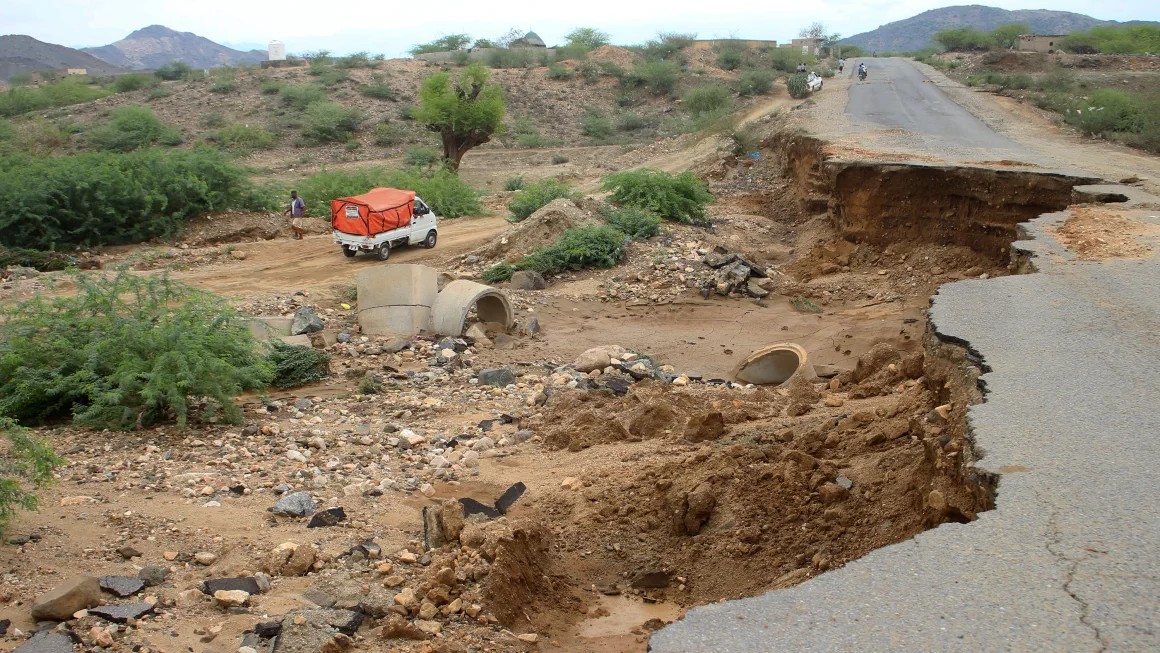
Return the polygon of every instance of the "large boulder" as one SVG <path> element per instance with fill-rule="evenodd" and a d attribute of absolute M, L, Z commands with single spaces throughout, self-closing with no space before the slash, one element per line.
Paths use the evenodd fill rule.
<path fill-rule="evenodd" d="M 573 366 L 576 370 L 586 373 L 596 370 L 602 370 L 611 365 L 611 359 L 621 357 L 627 352 L 624 348 L 618 345 L 606 345 L 604 346 L 596 347 L 586 350 L 574 361 Z"/>
<path fill-rule="evenodd" d="M 481 385 L 493 386 L 502 388 L 515 383 L 515 376 L 512 370 L 506 367 L 501 368 L 491 368 L 481 370 L 478 374 L 478 380 Z"/>
<path fill-rule="evenodd" d="M 280 499 L 273 505 L 273 513 L 277 515 L 295 517 L 303 517 L 308 516 L 314 513 L 315 507 L 313 497 L 307 492 L 295 492 Z"/>
<path fill-rule="evenodd" d="M 541 290 L 547 288 L 547 282 L 540 273 L 533 270 L 522 270 L 514 273 L 511 278 L 511 288 L 518 290 Z"/>
<path fill-rule="evenodd" d="M 101 588 L 97 578 L 85 576 L 73 578 L 59 585 L 52 590 L 37 597 L 31 610 L 31 616 L 36 621 L 65 621 L 71 619 L 74 612 L 100 605 L 101 597 Z"/>
<path fill-rule="evenodd" d="M 291 325 L 291 335 L 300 335 L 318 332 L 322 331 L 324 327 L 323 321 L 314 311 L 311 307 L 305 306 L 298 309 L 293 318 Z"/>

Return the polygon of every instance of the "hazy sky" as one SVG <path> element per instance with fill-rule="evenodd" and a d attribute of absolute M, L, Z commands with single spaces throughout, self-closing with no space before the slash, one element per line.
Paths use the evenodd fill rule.
<path fill-rule="evenodd" d="M 252 0 L 198 0 L 180 3 L 136 0 L 3 0 L 0 4 L 0 34 L 27 34 L 43 41 L 75 47 L 107 44 L 149 24 L 161 24 L 180 31 L 190 31 L 219 42 L 263 44 L 274 38 L 286 42 L 289 52 L 327 49 L 339 54 L 363 50 L 397 57 L 412 45 L 446 34 L 464 32 L 476 37 L 495 37 L 511 28 L 534 29 L 550 45 L 556 44 L 574 26 L 594 26 L 610 33 L 615 44 L 641 43 L 660 31 L 696 32 L 703 38 L 735 36 L 742 38 L 788 40 L 805 24 L 818 20 L 847 37 L 936 7 L 970 3 L 929 0 L 839 0 L 779 1 L 733 0 L 724 3 L 683 0 L 586 0 L 582 2 L 553 2 L 541 0 L 501 0 L 497 2 L 348 0 L 337 2 L 298 0 L 259 2 Z M 1001 1 L 986 3 L 1008 9 L 1037 8 L 1072 11 L 1110 20 L 1160 20 L 1160 0 L 1110 0 L 1099 3 L 1077 0 L 1056 0 L 1046 7 Z"/>

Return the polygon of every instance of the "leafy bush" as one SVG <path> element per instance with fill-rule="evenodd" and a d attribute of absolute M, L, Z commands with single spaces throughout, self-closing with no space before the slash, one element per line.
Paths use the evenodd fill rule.
<path fill-rule="evenodd" d="M 586 61 L 577 66 L 577 71 L 581 75 L 585 82 L 590 84 L 595 83 L 601 78 L 601 71 L 598 65 L 590 61 Z"/>
<path fill-rule="evenodd" d="M 17 136 L 17 132 L 15 127 L 11 121 L 6 119 L 0 119 L 0 143 L 7 142 L 15 140 Z"/>
<path fill-rule="evenodd" d="M 401 143 L 406 139 L 406 131 L 389 123 L 381 123 L 375 126 L 374 133 L 374 143 L 381 146 L 391 146 Z"/>
<path fill-rule="evenodd" d="M 933 40 L 948 51 L 980 51 L 989 49 L 994 41 L 988 34 L 977 29 L 964 27 L 945 29 L 935 33 Z"/>
<path fill-rule="evenodd" d="M 124 272 L 114 277 L 78 275 L 76 296 L 29 299 L 0 309 L 0 415 L 23 422 L 37 422 L 71 415 L 78 423 L 100 428 L 140 428 L 170 416 L 184 429 L 193 403 L 205 397 L 206 401 L 200 417 L 240 423 L 242 414 L 233 398 L 244 390 L 266 387 L 272 378 L 271 365 L 257 352 L 256 343 L 245 322 L 224 300 L 161 276 L 146 278 Z"/>
<path fill-rule="evenodd" d="M 465 34 L 451 34 L 425 44 L 413 46 L 408 52 L 413 55 L 429 53 L 460 50 L 465 48 L 472 42 L 471 37 Z"/>
<path fill-rule="evenodd" d="M 128 154 L 93 152 L 66 157 L 38 157 L 10 154 L 0 157 L 0 245 L 45 250 L 82 245 L 134 243 L 179 234 L 186 218 L 216 210 L 235 208 L 263 209 L 269 207 L 255 192 L 245 171 L 211 148 L 201 147 L 190 150 L 164 151 L 150 148 Z"/>
<path fill-rule="evenodd" d="M 109 91 L 88 84 L 78 78 L 67 78 L 56 83 L 44 84 L 36 88 L 14 87 L 0 94 L 0 116 L 10 117 L 29 112 L 89 102 L 110 95 Z"/>
<path fill-rule="evenodd" d="M 564 81 L 572 79 L 575 73 L 571 70 L 558 63 L 553 63 L 548 66 L 547 75 L 550 79 Z"/>
<path fill-rule="evenodd" d="M 708 224 L 704 207 L 714 199 L 705 182 L 689 171 L 675 175 L 655 169 L 641 169 L 611 174 L 602 179 L 602 190 L 612 192 L 609 200 L 616 205 L 650 210 L 666 219 L 695 224 Z"/>
<path fill-rule="evenodd" d="M 540 249 L 525 257 L 511 267 L 515 270 L 533 270 L 542 274 L 551 274 L 569 270 L 578 270 L 590 267 L 609 268 L 613 267 L 624 257 L 625 234 L 609 226 L 575 227 L 565 231 L 555 243 L 548 247 Z"/>
<path fill-rule="evenodd" d="M 28 86 L 33 84 L 34 80 L 32 73 L 24 73 L 17 73 L 9 76 L 7 83 L 10 87 L 23 86 Z"/>
<path fill-rule="evenodd" d="M 119 93 L 135 91 L 145 88 L 151 88 L 155 87 L 160 83 L 157 77 L 148 73 L 128 73 L 117 77 L 114 81 L 113 86 L 114 90 Z"/>
<path fill-rule="evenodd" d="M 147 93 L 144 99 L 150 101 L 161 98 L 168 97 L 173 95 L 173 91 L 167 88 L 161 87 L 157 87 Z"/>
<path fill-rule="evenodd" d="M 376 187 L 391 187 L 415 191 L 441 217 L 454 218 L 481 212 L 483 207 L 479 202 L 478 195 L 469 185 L 457 176 L 441 169 L 430 172 L 413 169 L 390 171 L 379 168 L 330 171 L 325 169 L 298 183 L 296 187 L 306 203 L 308 215 L 330 216 L 330 200 L 362 194 Z"/>
<path fill-rule="evenodd" d="M 613 61 L 607 60 L 601 60 L 597 64 L 604 75 L 615 77 L 619 79 L 623 78 L 629 73 L 626 69 Z"/>
<path fill-rule="evenodd" d="M 337 59 L 334 64 L 341 68 L 347 69 L 362 68 L 375 68 L 380 64 L 376 61 L 372 61 L 369 53 L 365 51 L 361 51 Z"/>
<path fill-rule="evenodd" d="M 318 143 L 327 142 L 340 142 L 346 140 L 347 135 L 353 132 L 356 128 L 360 115 L 358 111 L 333 102 L 322 101 L 309 104 L 305 111 L 305 121 L 302 128 L 302 135 L 310 141 Z"/>
<path fill-rule="evenodd" d="M 681 67 L 676 63 L 669 61 L 645 61 L 635 65 L 631 73 L 624 78 L 625 86 L 643 86 L 654 95 L 660 96 L 673 93 L 681 75 Z"/>
<path fill-rule="evenodd" d="M 270 80 L 262 83 L 260 87 L 260 92 L 265 95 L 276 95 L 282 92 L 285 87 L 284 83 L 274 80 Z"/>
<path fill-rule="evenodd" d="M 262 128 L 243 124 L 233 124 L 211 135 L 211 139 L 219 144 L 221 148 L 227 151 L 240 154 L 248 154 L 256 150 L 269 148 L 274 145 L 276 139 L 274 135 Z"/>
<path fill-rule="evenodd" d="M 1114 89 L 1098 89 L 1085 100 L 1080 101 L 1065 115 L 1065 121 L 1090 134 L 1097 135 L 1107 132 L 1133 132 L 1141 130 L 1143 123 L 1143 113 L 1137 99 L 1127 92 Z"/>
<path fill-rule="evenodd" d="M 272 386 L 281 390 L 305 385 L 326 379 L 329 375 L 329 366 L 330 356 L 313 348 L 299 345 L 292 345 L 274 339 L 268 359 L 272 367 Z"/>
<path fill-rule="evenodd" d="M 170 61 L 156 70 L 154 74 L 161 79 L 171 81 L 182 79 L 191 75 L 193 71 L 189 65 L 180 61 Z"/>
<path fill-rule="evenodd" d="M 126 105 L 115 109 L 111 112 L 108 122 L 92 129 L 87 136 L 88 144 L 99 150 L 127 152 L 156 142 L 167 145 L 174 145 L 181 142 L 183 136 L 175 129 L 164 125 L 150 108 L 138 105 Z"/>
<path fill-rule="evenodd" d="M 1075 74 L 1068 70 L 1060 68 L 1056 68 L 1041 76 L 1037 79 L 1033 85 L 1036 89 L 1051 92 L 1063 92 L 1070 91 L 1075 84 Z"/>
<path fill-rule="evenodd" d="M 659 231 L 662 219 L 652 211 L 633 207 L 611 207 L 603 211 L 603 217 L 607 224 L 635 240 L 642 240 L 656 235 Z"/>
<path fill-rule="evenodd" d="M 710 84 L 695 88 L 685 93 L 682 99 L 682 107 L 695 116 L 721 111 L 731 105 L 731 95 L 727 89 L 721 86 Z"/>
<path fill-rule="evenodd" d="M 331 87 L 349 79 L 349 74 L 346 70 L 340 69 L 329 69 L 319 75 L 318 76 L 318 80 L 324 87 Z"/>
<path fill-rule="evenodd" d="M 517 192 L 509 202 L 507 206 L 515 221 L 521 221 L 527 218 L 535 212 L 555 199 L 564 198 L 575 200 L 580 198 L 580 194 L 572 191 L 568 186 L 556 179 L 550 178 L 536 183 L 530 184 Z"/>
<path fill-rule="evenodd" d="M 652 120 L 634 112 L 629 111 L 620 114 L 617 118 L 616 125 L 616 129 L 620 131 L 636 131 L 650 127 L 653 123 Z"/>
<path fill-rule="evenodd" d="M 582 135 L 598 140 L 610 138 L 614 132 L 612 121 L 596 107 L 592 106 L 586 106 L 585 112 L 580 121 Z"/>
<path fill-rule="evenodd" d="M 310 105 L 316 102 L 320 102 L 326 99 L 326 90 L 317 84 L 300 84 L 298 85 L 286 86 L 281 89 L 280 96 L 285 104 L 300 110 L 304 110 Z"/>
<path fill-rule="evenodd" d="M 731 49 L 725 49 L 718 53 L 716 62 L 718 67 L 725 70 L 735 70 L 741 66 L 744 60 L 744 54 L 741 50 L 729 48 Z"/>
<path fill-rule="evenodd" d="M 48 444 L 31 436 L 27 431 L 8 419 L 0 418 L 0 431 L 8 443 L 0 457 L 0 466 L 6 475 L 0 478 L 0 533 L 8 525 L 18 509 L 29 511 L 38 511 L 39 502 L 35 491 L 51 484 L 54 480 L 53 470 L 66 462 L 55 455 Z"/>
<path fill-rule="evenodd" d="M 214 76 L 212 81 L 206 89 L 212 93 L 229 93 L 234 91 L 237 87 L 236 75 L 232 71 L 220 73 Z"/>
<path fill-rule="evenodd" d="M 60 252 L 34 250 L 21 248 L 11 248 L 0 246 L 0 269 L 4 269 L 14 265 L 33 268 L 40 271 L 55 271 L 67 269 L 75 266 L 76 258 Z"/>
<path fill-rule="evenodd" d="M 494 284 L 506 282 L 510 280 L 513 273 L 513 269 L 511 265 L 506 263 L 499 263 L 484 270 L 481 276 L 481 280 L 485 283 L 490 284 Z"/>
<path fill-rule="evenodd" d="M 550 161 L 552 165 L 560 165 L 568 163 L 570 160 L 568 156 L 562 155 L 553 155 Z"/>
<path fill-rule="evenodd" d="M 381 99 L 392 100 L 396 99 L 397 94 L 393 88 L 388 84 L 381 80 L 374 80 L 372 83 L 359 85 L 359 91 L 363 96 Z"/>
<path fill-rule="evenodd" d="M 790 96 L 794 98 L 802 98 L 809 94 L 807 78 L 807 73 L 796 72 L 787 77 L 787 89 Z"/>
<path fill-rule="evenodd" d="M 425 146 L 419 146 L 408 149 L 404 161 L 407 166 L 422 167 L 432 167 L 440 161 L 441 156 L 438 150 L 434 148 Z"/>
<path fill-rule="evenodd" d="M 1126 25 L 1124 26 L 1098 26 L 1085 31 L 1072 32 L 1060 41 L 1060 47 L 1067 52 L 1084 53 L 1129 54 L 1156 53 L 1160 52 L 1160 27 L 1153 25 Z"/>
<path fill-rule="evenodd" d="M 767 71 L 757 70 L 743 72 L 739 79 L 738 88 L 739 94 L 743 96 L 750 96 L 763 95 L 769 93 L 773 86 L 775 78 L 773 74 Z"/>

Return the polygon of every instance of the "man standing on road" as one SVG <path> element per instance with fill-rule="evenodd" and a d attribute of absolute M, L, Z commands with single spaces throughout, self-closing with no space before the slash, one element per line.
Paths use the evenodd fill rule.
<path fill-rule="evenodd" d="M 283 213 L 291 215 L 291 228 L 294 234 L 293 238 L 301 240 L 306 230 L 301 226 L 299 219 L 305 217 L 305 205 L 303 199 L 299 197 L 296 190 L 290 190 L 291 201 L 290 207 Z"/>
<path fill-rule="evenodd" d="M 841 59 L 838 60 L 839 73 L 843 72 L 844 66 L 844 59 L 839 58 Z"/>

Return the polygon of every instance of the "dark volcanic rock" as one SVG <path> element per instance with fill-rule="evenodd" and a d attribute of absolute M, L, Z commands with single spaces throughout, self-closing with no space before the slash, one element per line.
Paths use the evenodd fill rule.
<path fill-rule="evenodd" d="M 134 603 L 114 605 L 101 606 L 89 609 L 89 614 L 93 615 L 118 623 L 124 623 L 129 619 L 138 619 L 144 615 L 153 611 L 153 605 L 145 602 Z"/>
<path fill-rule="evenodd" d="M 145 587 L 145 581 L 138 577 L 118 576 L 103 576 L 99 578 L 100 588 L 123 598 L 134 595 Z"/>
<path fill-rule="evenodd" d="M 234 578 L 230 578 L 208 579 L 203 582 L 203 591 L 206 595 L 213 596 L 216 591 L 223 590 L 229 591 L 236 590 L 240 590 L 248 593 L 252 595 L 257 595 L 261 593 L 261 589 L 254 577 L 238 577 Z"/>

